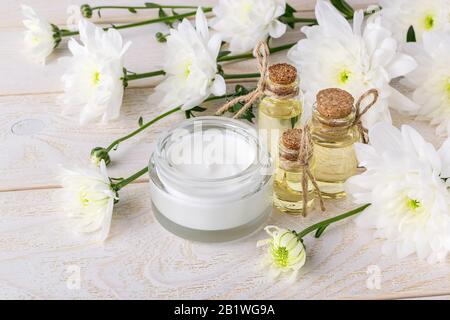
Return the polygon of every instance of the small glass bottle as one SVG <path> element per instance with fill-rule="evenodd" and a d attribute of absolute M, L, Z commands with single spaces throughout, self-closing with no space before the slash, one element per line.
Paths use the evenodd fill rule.
<path fill-rule="evenodd" d="M 296 128 L 300 126 L 300 120 L 302 112 L 302 105 L 299 98 L 299 86 L 296 67 L 285 63 L 270 66 L 268 72 L 268 76 L 266 80 L 265 96 L 261 101 L 259 105 L 258 118 L 258 127 L 262 136 L 266 141 L 267 147 L 271 154 L 273 156 L 278 154 L 278 142 L 281 135 L 286 129 Z"/>
<path fill-rule="evenodd" d="M 279 143 L 279 157 L 274 179 L 274 206 L 282 212 L 294 215 L 305 215 L 303 201 L 302 183 L 304 166 L 298 161 L 300 149 L 300 138 L 302 133 L 302 129 L 288 129 L 283 133 Z M 315 194 L 313 184 L 308 180 L 308 193 L 307 198 L 308 200 L 306 208 L 311 208 L 314 204 Z M 312 172 L 314 168 L 314 163 L 310 161 L 309 166 Z"/>
<path fill-rule="evenodd" d="M 320 91 L 317 95 L 316 103 L 313 113 L 311 123 L 311 133 L 314 146 L 313 160 L 316 165 L 313 172 L 323 198 L 336 199 L 341 198 L 346 196 L 344 186 L 345 181 L 352 176 L 356 174 L 358 163 L 353 145 L 360 140 L 360 135 L 355 122 L 356 111 L 354 105 L 354 99 L 351 94 L 343 90 L 335 88 L 331 88 Z"/>

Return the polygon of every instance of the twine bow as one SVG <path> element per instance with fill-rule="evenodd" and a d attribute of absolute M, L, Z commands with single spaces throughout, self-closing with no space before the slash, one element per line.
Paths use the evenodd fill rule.
<path fill-rule="evenodd" d="M 253 54 L 256 58 L 258 63 L 258 68 L 260 73 L 260 77 L 257 86 L 255 90 L 245 95 L 232 99 L 217 111 L 215 115 L 221 115 L 227 111 L 231 107 L 236 104 L 241 102 L 245 102 L 244 106 L 239 110 L 233 118 L 238 118 L 242 116 L 252 105 L 255 101 L 263 95 L 265 90 L 266 77 L 268 70 L 268 58 L 270 51 L 268 47 L 266 42 L 262 41 L 254 48 Z"/>
<path fill-rule="evenodd" d="M 313 146 L 309 126 L 305 126 L 302 131 L 300 139 L 300 144 L 299 155 L 297 160 L 298 164 L 302 167 L 303 172 L 302 177 L 302 184 L 303 206 L 303 216 L 306 216 L 307 212 L 308 192 L 308 179 L 311 181 L 314 187 L 317 192 L 319 199 L 322 212 L 326 210 L 323 199 L 315 178 L 310 169 L 310 161 L 313 155 Z"/>
<path fill-rule="evenodd" d="M 379 96 L 379 93 L 377 89 L 373 89 L 369 90 L 360 97 L 356 105 L 356 114 L 354 123 L 357 127 L 362 138 L 362 142 L 365 144 L 369 144 L 368 130 L 363 126 L 362 121 L 362 117 L 375 105 L 378 100 Z M 373 95 L 373 99 L 361 112 L 361 105 L 364 100 L 371 95 Z"/>

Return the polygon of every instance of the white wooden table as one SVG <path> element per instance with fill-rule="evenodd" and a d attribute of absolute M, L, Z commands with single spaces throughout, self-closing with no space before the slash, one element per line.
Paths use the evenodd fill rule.
<path fill-rule="evenodd" d="M 74 120 L 63 117 L 57 99 L 62 87 L 60 80 L 63 71 L 55 59 L 68 53 L 65 40 L 45 67 L 31 63 L 22 54 L 22 19 L 18 1 L 2 0 L 0 7 L 0 175 L 0 298 L 51 298 L 154 299 L 158 298 L 225 299 L 260 299 L 400 298 L 450 298 L 450 263 L 431 266 L 413 257 L 400 261 L 381 255 L 381 242 L 372 240 L 370 233 L 358 230 L 351 221 L 330 228 L 320 240 L 306 239 L 308 254 L 307 263 L 296 283 L 290 284 L 285 281 L 272 282 L 258 266 L 263 252 L 255 248 L 256 241 L 266 237 L 263 231 L 243 240 L 222 244 L 193 243 L 176 237 L 166 231 L 156 222 L 152 213 L 146 176 L 121 191 L 121 200 L 116 207 L 109 239 L 102 245 L 90 242 L 73 232 L 70 221 L 63 212 L 64 203 L 57 177 L 58 164 L 87 163 L 91 147 L 105 145 L 136 128 L 139 115 L 148 120 L 163 111 L 146 101 L 158 79 L 133 82 L 127 90 L 120 120 L 106 125 L 91 125 L 80 129 Z M 109 170 L 113 176 L 127 176 L 146 165 L 154 144 L 160 133 L 176 122 L 183 120 L 183 114 L 179 113 L 163 120 L 140 135 L 123 144 L 112 155 L 113 163 Z M 161 26 L 149 26 L 121 32 L 134 43 L 126 56 L 126 67 L 136 72 L 155 70 L 162 62 L 162 44 L 155 41 L 153 34 Z M 328 204 L 327 214 L 315 212 L 305 219 L 284 216 L 274 211 L 268 223 L 299 230 L 319 220 L 348 210 L 353 207 L 347 200 Z M 67 5 L 85 1 L 63 0 L 27 0 L 28 4 L 55 24 L 65 25 Z M 134 15 L 121 11 L 103 11 L 104 22 L 136 21 L 153 14 L 149 11 Z M 403 116 L 395 115 L 396 123 L 409 123 L 439 147 L 442 140 L 434 136 L 434 130 L 425 124 Z M 254 71 L 254 61 L 227 65 L 226 70 L 231 73 Z M 315 0 L 290 0 L 291 5 L 304 10 L 312 10 Z M 300 31 L 286 34 L 277 44 L 299 39 Z M 212 4 L 213 0 L 184 0 L 177 3 Z M 128 4 L 132 1 L 108 0 L 91 3 Z M 382 280 L 378 289 L 370 285 L 375 276 Z M 350 1 L 357 6 L 367 5 L 373 1 Z M 276 62 L 284 59 L 284 53 L 270 58 Z M 177 4 L 174 0 L 158 2 Z"/>

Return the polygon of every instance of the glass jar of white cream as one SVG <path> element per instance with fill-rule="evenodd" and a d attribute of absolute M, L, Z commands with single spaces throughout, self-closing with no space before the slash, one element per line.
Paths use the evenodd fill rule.
<path fill-rule="evenodd" d="M 155 216 L 162 226 L 174 234 L 191 240 L 211 242 L 228 241 L 243 237 L 258 229 L 266 220 L 272 210 L 272 165 L 268 150 L 260 143 L 256 130 L 251 126 L 240 121 L 218 117 L 198 117 L 184 122 L 172 129 L 160 139 L 152 156 L 149 164 L 151 197 Z"/>

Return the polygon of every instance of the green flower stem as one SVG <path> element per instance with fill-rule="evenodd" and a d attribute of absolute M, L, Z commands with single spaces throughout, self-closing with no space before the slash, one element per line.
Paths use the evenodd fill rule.
<path fill-rule="evenodd" d="M 158 70 L 156 71 L 143 73 L 137 74 L 138 73 L 127 74 L 124 78 L 123 80 L 127 82 L 129 81 L 136 80 L 140 79 L 153 77 L 158 76 L 162 76 L 166 74 L 164 70 Z"/>
<path fill-rule="evenodd" d="M 234 55 L 224 56 L 218 59 L 218 62 L 224 62 L 229 61 L 246 59 L 250 59 L 254 58 L 253 54 L 254 53 L 251 52 L 242 54 L 236 55 Z M 293 43 L 291 43 L 284 45 L 276 47 L 270 48 L 270 52 L 271 54 L 287 50 L 293 47 L 297 42 Z"/>
<path fill-rule="evenodd" d="M 298 239 L 303 239 L 305 236 L 314 231 L 322 229 L 323 230 L 333 223 L 343 220 L 347 218 L 355 215 L 363 211 L 371 205 L 372 204 L 368 204 L 338 216 L 323 221 L 315 224 L 305 229 L 299 233 L 296 233 Z"/>
<path fill-rule="evenodd" d="M 111 186 L 113 190 L 117 192 L 127 185 L 133 181 L 137 179 L 143 175 L 148 172 L 148 166 L 146 166 L 146 167 L 137 172 L 129 177 L 125 179 L 121 180 L 117 183 L 113 183 Z"/>
<path fill-rule="evenodd" d="M 123 79 L 126 83 L 129 81 L 147 78 L 158 76 L 162 76 L 166 74 L 165 73 L 164 70 L 156 70 L 158 71 L 154 71 L 145 73 L 141 73 L 139 74 L 135 73 L 127 74 Z M 225 80 L 240 79 L 258 78 L 261 75 L 258 73 L 251 73 L 247 74 L 224 74 L 223 76 Z"/>
<path fill-rule="evenodd" d="M 181 107 L 176 107 L 162 114 L 150 121 L 146 123 L 141 126 L 136 130 L 127 135 L 116 140 L 109 145 L 106 149 L 107 152 L 111 151 L 114 148 L 120 143 L 134 136 L 147 128 L 153 124 L 173 113 L 177 112 L 177 111 L 181 110 Z"/>
<path fill-rule="evenodd" d="M 115 5 L 107 6 L 109 5 L 103 6 L 99 6 L 91 7 L 92 12 L 93 11 L 97 10 L 112 9 L 127 9 L 125 10 L 133 9 L 137 10 L 154 9 L 195 9 L 199 8 L 196 6 L 176 5 L 160 5 L 155 3 L 151 6 L 113 6 Z M 209 8 L 208 6 L 204 9 Z"/>
<path fill-rule="evenodd" d="M 226 80 L 237 79 L 241 79 L 256 78 L 260 77 L 260 73 L 250 73 L 248 74 L 223 74 L 223 78 Z"/>
<path fill-rule="evenodd" d="M 280 17 L 279 19 L 281 22 L 286 24 L 291 23 L 304 23 L 313 24 L 317 24 L 318 22 L 316 19 L 312 18 L 306 18 L 288 17 Z"/>
<path fill-rule="evenodd" d="M 188 17 L 193 16 L 197 13 L 194 10 L 193 12 L 165 17 L 154 19 L 146 20 L 134 23 L 127 24 L 103 28 L 103 30 L 114 29 L 123 29 L 136 27 L 151 24 L 165 22 L 169 22 Z M 71 36 L 80 34 L 79 33 L 79 31 L 60 30 L 60 36 L 63 37 Z M 209 8 L 205 8 L 202 10 L 206 13 L 211 11 L 213 9 Z"/>

